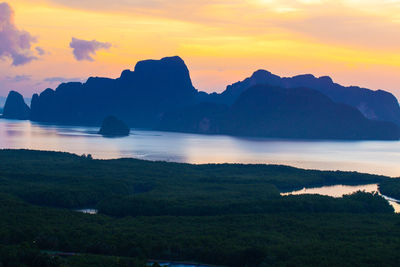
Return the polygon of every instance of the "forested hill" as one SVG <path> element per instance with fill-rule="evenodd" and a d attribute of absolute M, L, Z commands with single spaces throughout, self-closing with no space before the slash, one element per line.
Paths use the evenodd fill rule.
<path fill-rule="evenodd" d="M 400 242 L 400 218 L 386 200 L 377 195 L 360 192 L 339 199 L 315 195 L 291 196 L 280 196 L 280 190 L 328 184 L 359 184 L 399 182 L 388 177 L 348 172 L 313 171 L 274 165 L 242 165 L 238 164 L 198 165 L 143 161 L 133 159 L 95 160 L 88 156 L 80 156 L 64 153 L 31 151 L 3 150 L 0 154 L 0 248 L 0 265 L 5 266 L 106 266 L 142 266 L 147 259 L 160 259 L 201 262 L 229 266 L 280 266 L 285 265 L 320 266 L 355 265 L 372 266 L 377 265 L 396 266 L 400 260 L 398 251 Z M 81 214 L 73 210 L 92 207 L 100 212 L 96 215 Z M 60 252 L 73 252 L 71 257 L 53 256 Z"/>

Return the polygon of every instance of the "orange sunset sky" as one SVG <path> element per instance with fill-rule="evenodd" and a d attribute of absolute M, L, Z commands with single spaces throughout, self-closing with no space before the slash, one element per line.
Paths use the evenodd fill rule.
<path fill-rule="evenodd" d="M 138 60 L 178 55 L 184 59 L 189 68 L 194 85 L 197 89 L 209 92 L 224 90 L 227 85 L 250 76 L 257 69 L 266 69 L 281 76 L 289 76 L 306 73 L 311 73 L 317 76 L 330 75 L 336 82 L 346 85 L 357 85 L 373 89 L 385 89 L 400 97 L 400 1 L 394 0 L 195 0 L 112 0 L 14 0 L 4 2 L 0 11 L 0 96 L 6 96 L 9 90 L 17 90 L 27 97 L 48 87 L 55 88 L 60 81 L 83 80 L 90 76 L 118 77 L 123 69 L 132 69 Z M 81 48 L 82 42 L 95 40 L 96 47 L 90 55 L 86 50 L 75 51 L 76 47 Z M 24 41 L 29 45 L 22 45 L 15 41 L 21 36 L 30 36 Z M 13 14 L 8 18 L 7 7 L 12 8 Z"/>

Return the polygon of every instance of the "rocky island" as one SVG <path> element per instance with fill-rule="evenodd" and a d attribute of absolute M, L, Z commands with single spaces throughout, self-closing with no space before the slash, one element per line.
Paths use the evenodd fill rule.
<path fill-rule="evenodd" d="M 109 116 L 105 118 L 103 122 L 100 130 L 99 133 L 100 134 L 107 137 L 115 137 L 128 136 L 130 131 L 130 129 L 125 123 L 114 116 Z"/>
<path fill-rule="evenodd" d="M 11 119 L 26 120 L 30 118 L 30 109 L 28 105 L 25 102 L 22 95 L 15 91 L 10 91 L 6 101 L 5 104 L 3 112 L 3 118 Z"/>

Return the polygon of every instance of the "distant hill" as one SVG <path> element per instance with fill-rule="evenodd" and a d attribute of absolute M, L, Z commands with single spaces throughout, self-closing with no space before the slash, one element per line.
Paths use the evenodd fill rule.
<path fill-rule="evenodd" d="M 200 92 L 193 87 L 188 69 L 183 60 L 178 56 L 164 58 L 160 60 L 148 60 L 137 62 L 134 71 L 124 70 L 118 79 L 91 77 L 84 83 L 74 82 L 61 84 L 55 90 L 47 89 L 41 93 L 32 96 L 30 117 L 33 121 L 63 124 L 76 124 L 100 126 L 104 118 L 113 115 L 123 121 L 130 127 L 204 133 L 220 133 L 236 135 L 300 138 L 369 139 L 399 139 L 400 109 L 397 99 L 390 93 L 383 91 L 374 91 L 357 87 L 344 87 L 335 83 L 328 77 L 317 78 L 311 75 L 302 75 L 289 78 L 282 78 L 263 70 L 256 71 L 251 77 L 229 86 L 222 94 Z"/>
<path fill-rule="evenodd" d="M 243 136 L 285 138 L 318 139 L 391 139 L 396 140 L 400 138 L 400 131 L 398 126 L 393 123 L 371 120 L 364 117 L 360 111 L 353 107 L 344 104 L 336 103 L 323 94 L 315 90 L 306 88 L 293 88 L 289 89 L 264 85 L 256 85 L 243 92 L 230 107 L 220 104 L 201 104 L 176 112 L 172 112 L 166 115 L 160 124 L 159 130 L 176 130 L 186 132 L 191 132 L 211 134 L 225 134 Z"/>
<path fill-rule="evenodd" d="M 361 111 L 366 118 L 393 122 L 400 126 L 400 107 L 398 101 L 391 93 L 381 90 L 374 91 L 369 89 L 362 88 L 354 86 L 349 87 L 345 87 L 333 82 L 331 78 L 326 76 L 317 78 L 309 74 L 296 76 L 289 78 L 282 78 L 267 71 L 263 70 L 257 70 L 252 76 L 242 81 L 228 86 L 225 91 L 218 96 L 217 101 L 221 103 L 230 104 L 234 103 L 241 93 L 253 86 L 259 84 L 277 86 L 285 88 L 289 88 L 306 87 L 312 89 L 317 90 L 331 98 L 334 102 L 350 105 Z M 213 101 L 215 101 L 215 96 Z"/>

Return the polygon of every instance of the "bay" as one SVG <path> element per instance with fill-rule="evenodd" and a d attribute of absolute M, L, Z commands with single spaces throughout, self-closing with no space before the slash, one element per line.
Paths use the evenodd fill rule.
<path fill-rule="evenodd" d="M 327 140 L 286 140 L 278 139 L 244 138 L 220 135 L 206 135 L 153 131 L 132 129 L 130 136 L 121 138 L 105 138 L 98 134 L 98 127 L 48 125 L 27 121 L 8 120 L 0 119 L 0 148 L 45 150 L 69 152 L 79 154 L 89 154 L 98 159 L 111 159 L 125 157 L 149 160 L 157 160 L 198 164 L 209 163 L 242 163 L 281 164 L 309 169 L 354 171 L 400 177 L 400 141 L 349 141 Z"/>

